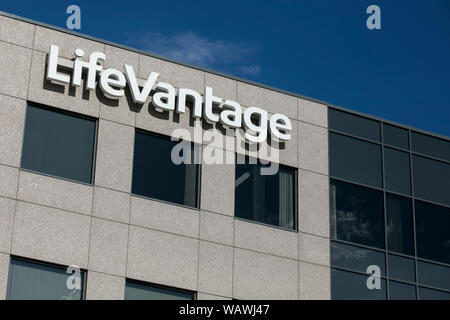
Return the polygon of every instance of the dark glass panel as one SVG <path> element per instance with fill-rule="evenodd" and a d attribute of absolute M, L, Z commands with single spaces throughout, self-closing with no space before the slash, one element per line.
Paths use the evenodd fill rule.
<path fill-rule="evenodd" d="M 450 142 L 442 139 L 430 136 L 415 132 L 411 132 L 411 137 L 412 151 L 426 155 L 432 156 L 438 158 L 448 161 L 450 161 Z"/>
<path fill-rule="evenodd" d="M 125 300 L 194 300 L 194 294 L 192 293 L 180 290 L 177 290 L 144 284 L 131 281 L 127 281 L 125 288 Z"/>
<path fill-rule="evenodd" d="M 330 184 L 330 212 L 331 216 L 330 231 L 332 238 L 380 248 L 384 248 L 384 226 L 383 203 L 383 196 L 381 191 L 331 179 Z"/>
<path fill-rule="evenodd" d="M 418 257 L 445 263 L 450 264 L 450 209 L 448 208 L 415 200 L 415 207 L 416 229 L 417 253 Z"/>
<path fill-rule="evenodd" d="M 388 244 L 388 250 L 409 255 L 414 255 L 414 241 L 413 228 L 412 205 L 412 200 L 409 198 L 399 196 L 387 193 L 386 198 L 387 232 Z"/>
<path fill-rule="evenodd" d="M 288 229 L 296 229 L 296 220 L 295 199 L 296 195 L 295 178 L 295 170 L 284 166 L 280 166 L 275 174 L 269 175 L 264 174 L 261 169 L 268 166 L 257 163 L 251 163 L 240 156 L 237 156 L 235 183 L 235 216 L 241 218 L 281 227 Z"/>
<path fill-rule="evenodd" d="M 21 168 L 30 170 L 50 175 L 91 184 L 92 177 L 95 139 L 96 125 L 96 121 L 29 105 L 27 110 L 23 144 Z"/>
<path fill-rule="evenodd" d="M 419 287 L 419 299 L 422 300 L 450 300 L 450 292 L 445 292 L 431 289 L 422 287 Z"/>
<path fill-rule="evenodd" d="M 80 272 L 80 289 L 69 289 L 67 286 L 67 280 L 73 274 L 68 274 L 64 268 L 43 264 L 25 261 L 12 258 L 10 264 L 8 280 L 7 299 L 10 300 L 81 300 L 83 297 L 83 292 L 85 272 L 83 271 Z"/>
<path fill-rule="evenodd" d="M 333 130 L 339 131 L 372 140 L 380 141 L 380 123 L 376 121 L 359 116 L 329 108 L 328 113 L 329 128 Z"/>
<path fill-rule="evenodd" d="M 176 165 L 172 160 L 171 156 L 172 150 L 176 145 L 180 146 L 178 141 L 172 141 L 167 138 L 155 136 L 150 134 L 137 131 L 135 137 L 133 176 L 132 193 L 138 195 L 193 207 L 197 207 L 199 165 L 194 163 L 196 158 L 197 147 L 190 143 L 184 143 L 182 150 L 187 150 L 191 155 L 182 155 L 190 164 L 181 163 Z"/>
<path fill-rule="evenodd" d="M 450 165 L 442 162 L 429 159 L 418 156 L 413 156 L 414 193 L 416 197 L 435 202 L 441 203 L 450 206 Z"/>
<path fill-rule="evenodd" d="M 385 254 L 381 252 L 377 251 L 349 245 L 332 241 L 331 244 L 331 265 L 337 267 L 349 269 L 365 273 L 367 272 L 367 267 L 371 265 L 378 265 L 381 271 L 381 275 L 385 275 Z"/>
<path fill-rule="evenodd" d="M 403 283 L 394 281 L 389 281 L 389 299 L 392 300 L 416 300 L 416 287 L 413 285 Z"/>
<path fill-rule="evenodd" d="M 419 284 L 427 285 L 433 287 L 445 289 L 450 291 L 450 267 L 443 266 L 425 262 L 421 261 L 418 261 L 418 280 Z"/>
<path fill-rule="evenodd" d="M 385 144 L 388 144 L 397 147 L 405 149 L 409 149 L 409 143 L 408 130 L 403 129 L 398 127 L 387 124 L 383 124 L 383 140 Z"/>
<path fill-rule="evenodd" d="M 390 191 L 410 195 L 411 191 L 410 175 L 411 175 L 410 169 L 410 165 L 409 154 L 405 152 L 398 151 L 390 148 L 384 148 L 385 174 L 385 188 Z"/>
<path fill-rule="evenodd" d="M 329 143 L 330 175 L 334 177 L 345 179 L 377 187 L 382 187 L 381 146 L 374 144 L 332 133 L 329 133 Z"/>
<path fill-rule="evenodd" d="M 415 260 L 395 255 L 389 254 L 388 257 L 389 273 L 389 277 L 397 279 L 411 282 L 415 282 L 415 272 L 414 261 Z"/>
<path fill-rule="evenodd" d="M 381 289 L 368 289 L 367 282 L 369 275 L 365 275 L 348 272 L 332 268 L 331 271 L 331 296 L 333 300 L 386 300 L 386 283 L 385 279 L 380 279 L 381 285 Z"/>

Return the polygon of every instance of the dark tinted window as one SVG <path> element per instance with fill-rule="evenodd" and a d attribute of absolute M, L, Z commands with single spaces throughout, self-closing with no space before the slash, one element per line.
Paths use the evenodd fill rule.
<path fill-rule="evenodd" d="M 413 156 L 413 160 L 414 192 L 416 197 L 435 202 L 438 202 L 450 206 L 450 165 L 445 163 L 417 156 Z"/>
<path fill-rule="evenodd" d="M 416 298 L 416 287 L 413 285 L 398 282 L 394 281 L 389 281 L 389 299 L 392 300 L 415 300 Z"/>
<path fill-rule="evenodd" d="M 185 291 L 146 284 L 139 283 L 131 281 L 127 281 L 125 289 L 125 300 L 194 300 L 194 294 L 190 292 Z"/>
<path fill-rule="evenodd" d="M 50 175 L 87 183 L 91 183 L 92 179 L 96 125 L 96 121 L 81 117 L 71 115 L 29 105 L 27 110 L 23 146 L 21 167 L 30 170 Z"/>
<path fill-rule="evenodd" d="M 181 163 L 177 164 L 173 162 L 171 156 L 172 150 L 176 145 L 180 146 L 178 141 L 172 141 L 167 138 L 160 137 L 137 131 L 135 137 L 133 176 L 132 193 L 147 197 L 193 207 L 197 207 L 199 165 L 194 163 L 196 148 L 190 143 L 184 143 L 182 150 L 187 150 L 191 155 L 180 153 L 190 164 Z"/>
<path fill-rule="evenodd" d="M 378 265 L 381 271 L 381 275 L 385 275 L 385 254 L 381 252 L 377 251 L 349 245 L 331 241 L 331 265 L 334 266 L 353 270 L 365 273 L 367 272 L 367 267 L 371 265 Z"/>
<path fill-rule="evenodd" d="M 381 154 L 381 146 L 374 144 L 332 133 L 329 136 L 330 163 L 329 167 L 331 176 L 358 182 L 372 186 L 381 187 L 382 183 Z"/>
<path fill-rule="evenodd" d="M 395 255 L 390 254 L 388 257 L 389 272 L 389 276 L 396 279 L 403 280 L 411 282 L 415 282 L 415 273 L 414 260 Z"/>
<path fill-rule="evenodd" d="M 330 212 L 331 216 L 330 231 L 332 238 L 361 244 L 380 248 L 384 248 L 384 228 L 383 199 L 382 192 L 372 189 L 334 180 L 330 180 Z"/>
<path fill-rule="evenodd" d="M 12 300 L 81 300 L 83 297 L 85 271 L 80 271 L 80 288 L 68 289 L 67 284 L 68 278 L 74 274 L 66 273 L 66 269 L 64 268 L 43 264 L 25 261 L 12 258 L 10 262 L 10 266 L 8 274 L 8 278 L 7 299 Z M 72 283 L 76 284 L 74 280 Z"/>
<path fill-rule="evenodd" d="M 414 255 L 413 223 L 412 210 L 412 200 L 408 198 L 386 193 L 387 234 L 388 242 L 388 250 L 409 255 Z"/>
<path fill-rule="evenodd" d="M 416 200 L 415 205 L 416 230 L 417 250 L 418 257 L 450 264 L 450 209 Z"/>
<path fill-rule="evenodd" d="M 380 141 L 380 123 L 376 121 L 365 118 L 329 108 L 328 113 L 329 129 L 335 130 L 350 134 L 372 140 Z"/>
<path fill-rule="evenodd" d="M 450 293 L 431 289 L 422 287 L 419 287 L 419 299 L 422 300 L 450 300 Z"/>
<path fill-rule="evenodd" d="M 385 174 L 385 189 L 399 193 L 410 195 L 411 191 L 410 176 L 410 165 L 409 154 L 405 152 L 398 151 L 390 148 L 384 148 Z"/>
<path fill-rule="evenodd" d="M 369 276 L 340 270 L 332 268 L 331 271 L 331 295 L 334 300 L 386 300 L 386 282 L 384 279 L 380 279 L 381 283 L 381 289 L 374 289 L 370 290 L 367 286 L 367 280 Z"/>
<path fill-rule="evenodd" d="M 237 155 L 235 182 L 235 216 L 241 218 L 290 229 L 296 229 L 296 191 L 295 170 L 284 166 L 280 166 L 276 174 L 266 175 L 261 169 L 266 166 L 259 164 L 253 164 Z"/>
<path fill-rule="evenodd" d="M 428 155 L 450 161 L 450 141 L 448 141 L 434 137 L 433 137 L 415 132 L 412 132 L 411 135 L 412 151 L 414 152 L 421 153 L 425 155 Z"/>
<path fill-rule="evenodd" d="M 419 284 L 427 285 L 433 287 L 445 289 L 450 291 L 450 267 L 443 266 L 425 262 L 421 261 L 418 261 L 418 280 Z"/>
<path fill-rule="evenodd" d="M 383 124 L 383 140 L 385 144 L 387 144 L 401 148 L 406 149 L 410 148 L 409 147 L 409 142 L 408 131 L 404 129 L 402 129 L 398 127 L 386 124 Z"/>

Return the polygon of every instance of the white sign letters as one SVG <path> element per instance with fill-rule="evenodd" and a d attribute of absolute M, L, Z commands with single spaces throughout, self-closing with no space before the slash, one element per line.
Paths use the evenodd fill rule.
<path fill-rule="evenodd" d="M 213 124 L 219 122 L 226 128 L 245 128 L 245 140 L 255 143 L 260 143 L 266 140 L 269 130 L 271 138 L 277 141 L 287 141 L 291 139 L 292 126 L 289 118 L 281 114 L 274 114 L 269 118 L 267 111 L 256 107 L 247 107 L 243 113 L 240 104 L 231 100 L 226 100 L 213 95 L 213 88 L 206 86 L 202 96 L 194 90 L 186 88 L 175 88 L 170 84 L 162 81 L 158 82 L 159 73 L 151 72 L 145 82 L 139 84 L 132 66 L 125 64 L 125 74 L 117 69 L 104 69 L 101 63 L 106 60 L 105 54 L 100 52 L 94 52 L 90 54 L 88 61 L 83 61 L 84 51 L 78 48 L 75 52 L 75 59 L 71 76 L 58 72 L 59 47 L 51 44 L 47 66 L 46 79 L 61 84 L 70 84 L 76 87 L 81 86 L 81 79 L 84 71 L 86 75 L 86 90 L 94 90 L 98 76 L 99 87 L 105 96 L 112 99 L 116 99 L 125 95 L 124 89 L 127 85 L 135 103 L 144 104 L 153 89 L 152 104 L 156 109 L 172 111 L 179 113 L 184 113 L 186 109 L 186 102 L 187 96 L 193 100 L 193 117 L 198 118 L 203 117 L 208 123 Z"/>

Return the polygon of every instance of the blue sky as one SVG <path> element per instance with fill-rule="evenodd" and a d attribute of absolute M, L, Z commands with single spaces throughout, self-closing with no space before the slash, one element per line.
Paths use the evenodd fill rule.
<path fill-rule="evenodd" d="M 65 28 L 67 5 L 76 4 L 81 8 L 81 33 L 146 50 L 179 60 L 248 79 L 325 101 L 334 104 L 441 134 L 450 136 L 450 0 L 398 0 L 392 1 L 366 0 L 244 1 L 191 1 L 57 1 L 35 1 L 4 1 L 0 6 L 0 10 Z M 381 30 L 367 30 L 366 25 L 366 7 L 376 3 L 381 9 Z"/>

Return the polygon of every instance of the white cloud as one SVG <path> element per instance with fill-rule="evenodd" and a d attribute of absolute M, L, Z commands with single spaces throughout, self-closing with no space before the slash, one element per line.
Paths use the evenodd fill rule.
<path fill-rule="evenodd" d="M 245 76 L 247 75 L 250 76 L 255 76 L 261 73 L 262 70 L 260 66 L 255 64 L 251 65 L 244 65 L 239 67 L 238 70 L 239 73 Z"/>
<path fill-rule="evenodd" d="M 261 73 L 261 67 L 254 64 L 246 65 L 258 52 L 260 48 L 255 44 L 248 42 L 237 41 L 213 40 L 198 35 L 192 31 L 188 31 L 169 36 L 154 32 L 137 34 L 134 34 L 128 38 L 128 44 L 138 47 L 142 49 L 165 57 L 200 66 L 231 71 L 235 70 L 242 75 L 255 75 Z"/>

